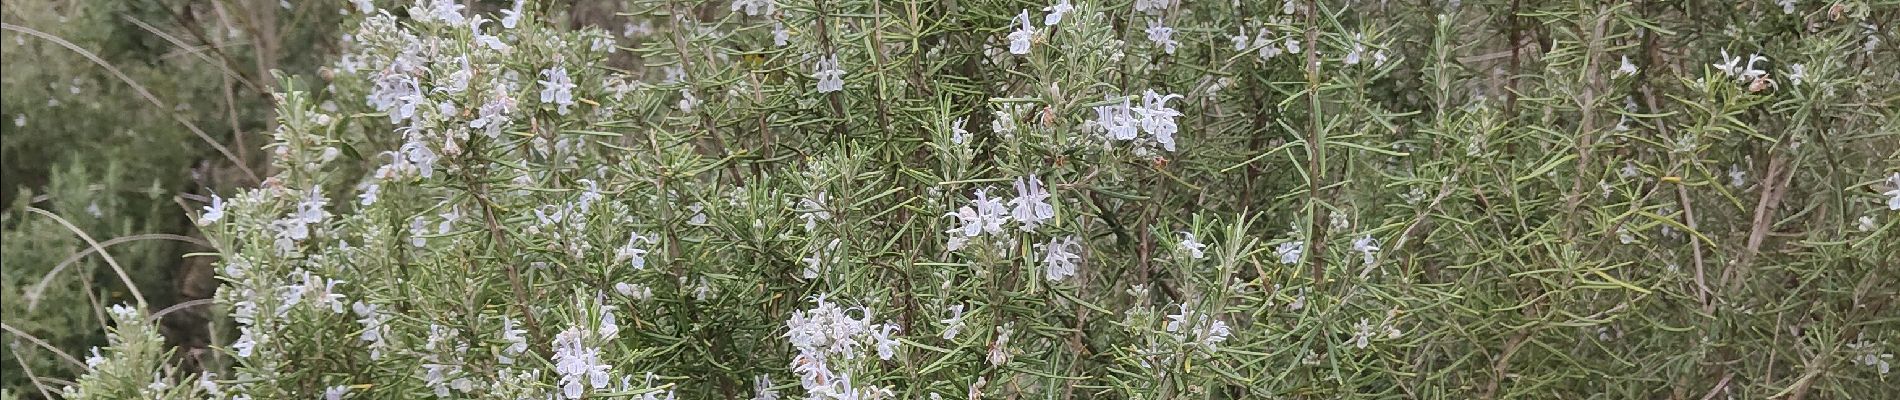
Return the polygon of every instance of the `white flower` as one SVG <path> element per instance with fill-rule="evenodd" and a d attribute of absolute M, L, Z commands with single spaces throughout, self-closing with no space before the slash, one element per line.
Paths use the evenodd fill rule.
<path fill-rule="evenodd" d="M 1721 58 L 1725 62 L 1711 65 L 1715 68 L 1743 82 L 1754 80 L 1766 74 L 1766 72 L 1755 67 L 1756 63 L 1767 60 L 1766 57 L 1756 54 L 1749 55 L 1744 65 L 1742 57 L 1731 57 L 1725 48 L 1721 52 Z"/>
<path fill-rule="evenodd" d="M 254 332 L 250 326 L 242 326 L 240 329 L 240 337 L 230 346 L 236 351 L 235 355 L 240 358 L 248 358 L 253 354 L 258 343 Z"/>
<path fill-rule="evenodd" d="M 990 343 L 986 359 L 993 366 L 1001 366 L 1005 364 L 1009 361 L 1010 355 L 1008 344 L 1013 326 L 1013 323 L 1007 323 L 997 328 L 996 339 Z"/>
<path fill-rule="evenodd" d="M 952 130 L 951 143 L 960 145 L 965 144 L 969 141 L 970 132 L 965 129 L 966 118 L 957 118 L 951 126 Z"/>
<path fill-rule="evenodd" d="M 1002 232 L 1002 226 L 1009 218 L 1004 211 L 1004 206 L 1002 202 L 988 197 L 985 189 L 979 189 L 974 192 L 975 198 L 971 201 L 971 205 L 961 207 L 958 211 L 944 214 L 958 219 L 962 226 L 945 232 L 950 233 L 958 233 L 967 238 L 973 238 L 986 233 L 993 234 Z"/>
<path fill-rule="evenodd" d="M 1626 76 L 1635 75 L 1638 71 L 1637 67 L 1631 62 L 1627 55 L 1621 56 L 1619 68 L 1615 72 L 1615 74 Z"/>
<path fill-rule="evenodd" d="M 819 58 L 814 68 L 813 78 L 817 80 L 817 92 L 822 93 L 836 92 L 843 89 L 844 84 L 842 78 L 845 73 L 836 55 L 832 54 Z"/>
<path fill-rule="evenodd" d="M 94 346 L 90 348 L 90 355 L 86 358 L 85 363 L 88 369 L 96 369 L 101 364 L 102 364 L 108 360 L 100 354 L 98 347 Z"/>
<path fill-rule="evenodd" d="M 1148 39 L 1156 45 L 1162 47 L 1165 53 L 1170 55 L 1174 54 L 1179 43 L 1171 38 L 1174 29 L 1164 25 L 1160 19 L 1149 19 L 1148 26 L 1145 30 Z"/>
<path fill-rule="evenodd" d="M 775 9 L 775 5 L 772 0 L 734 0 L 730 7 L 730 11 L 737 12 L 742 11 L 749 16 L 771 15 Z"/>
<path fill-rule="evenodd" d="M 687 207 L 692 213 L 687 222 L 689 225 L 700 226 L 708 225 L 708 217 L 704 212 L 705 207 L 703 203 L 695 203 Z"/>
<path fill-rule="evenodd" d="M 964 327 L 963 315 L 965 307 L 963 304 L 955 304 L 948 307 L 948 309 L 951 313 L 950 317 L 939 321 L 946 326 L 941 336 L 945 340 L 953 340 Z"/>
<path fill-rule="evenodd" d="M 817 221 L 828 221 L 832 219 L 832 215 L 826 210 L 825 205 L 828 201 L 826 192 L 820 190 L 809 197 L 799 199 L 799 207 L 800 217 L 805 220 L 804 227 L 806 231 L 811 231 L 817 228 Z"/>
<path fill-rule="evenodd" d="M 202 227 L 216 222 L 224 217 L 226 205 L 224 199 L 215 194 L 211 194 L 211 203 L 203 208 L 203 213 L 198 223 Z"/>
<path fill-rule="evenodd" d="M 1766 74 L 1766 72 L 1755 67 L 1756 63 L 1760 61 L 1766 61 L 1767 58 L 1758 54 L 1751 54 L 1745 67 L 1741 70 L 1740 75 L 1741 80 L 1746 81 L 1754 80 Z"/>
<path fill-rule="evenodd" d="M 1352 48 L 1347 53 L 1344 58 L 1343 62 L 1348 65 L 1355 65 L 1361 62 L 1365 50 L 1363 33 L 1355 33 L 1354 37 L 1351 44 Z"/>
<path fill-rule="evenodd" d="M 602 306 L 599 327 L 597 331 L 601 340 L 610 340 L 617 337 L 619 330 L 616 318 L 613 312 L 614 306 Z"/>
<path fill-rule="evenodd" d="M 645 269 L 645 262 L 644 257 L 649 251 L 636 247 L 636 242 L 656 243 L 654 239 L 640 234 L 637 232 L 633 232 L 625 244 L 617 249 L 615 253 L 614 259 L 616 263 L 627 262 L 636 271 Z"/>
<path fill-rule="evenodd" d="M 1011 54 L 1022 55 L 1028 54 L 1035 31 L 1030 22 L 1026 9 L 1025 9 L 1012 21 L 1021 23 L 1019 28 L 1008 34 L 1009 43 L 1009 51 Z"/>
<path fill-rule="evenodd" d="M 752 400 L 779 400 L 779 395 L 777 391 L 772 389 L 772 383 L 767 375 L 757 375 L 754 380 L 754 384 L 755 394 Z"/>
<path fill-rule="evenodd" d="M 1157 15 L 1171 7 L 1174 0 L 1135 0 L 1133 6 L 1135 11 L 1145 13 L 1151 15 Z"/>
<path fill-rule="evenodd" d="M 773 42 L 775 47 L 784 47 L 788 45 L 789 41 L 789 32 L 780 21 L 774 21 L 772 27 Z"/>
<path fill-rule="evenodd" d="M 1077 273 L 1077 261 L 1081 258 L 1072 251 L 1080 246 L 1075 236 L 1071 235 L 1060 239 L 1053 238 L 1046 244 L 1040 245 L 1046 253 L 1042 261 L 1045 265 L 1046 279 L 1053 282 L 1063 280 Z"/>
<path fill-rule="evenodd" d="M 1281 263 L 1290 265 L 1296 264 L 1301 260 L 1304 249 L 1304 242 L 1300 241 L 1294 241 L 1279 244 L 1274 252 L 1279 256 Z"/>
<path fill-rule="evenodd" d="M 584 392 L 583 380 L 595 389 L 605 389 L 609 383 L 610 366 L 601 362 L 598 348 L 586 346 L 581 339 L 584 333 L 578 326 L 558 333 L 552 345 L 555 372 L 560 375 L 560 383 L 563 396 L 568 399 L 580 399 Z"/>
<path fill-rule="evenodd" d="M 1142 129 L 1152 135 L 1154 140 L 1162 149 L 1172 152 L 1176 149 L 1174 134 L 1179 130 L 1174 118 L 1183 115 L 1179 111 L 1166 107 L 1166 101 L 1184 96 L 1177 94 L 1160 95 L 1152 90 L 1147 90 L 1143 96 L 1143 108 L 1135 110 L 1141 115 L 1140 123 Z"/>
<path fill-rule="evenodd" d="M 684 89 L 680 89 L 679 91 L 681 98 L 678 102 L 678 108 L 683 112 L 689 113 L 693 112 L 696 107 L 699 103 L 699 99 L 694 96 L 691 91 Z"/>
<path fill-rule="evenodd" d="M 1889 210 L 1900 210 L 1900 172 L 1894 172 L 1888 179 L 1888 184 L 1892 188 L 1883 194 L 1889 197 L 1888 203 Z"/>
<path fill-rule="evenodd" d="M 350 387 L 346 385 L 338 385 L 327 387 L 324 391 L 324 396 L 325 400 L 340 400 L 350 391 Z"/>
<path fill-rule="evenodd" d="M 1373 264 L 1377 258 L 1377 254 L 1381 249 L 1377 241 L 1368 235 L 1354 240 L 1353 245 L 1353 250 L 1361 253 L 1364 264 L 1369 265 Z"/>
<path fill-rule="evenodd" d="M 450 26 L 459 26 L 465 23 L 461 10 L 465 7 L 457 0 L 432 0 L 426 10 L 415 7 L 410 8 L 410 15 L 417 20 L 423 22 L 434 22 L 439 21 Z"/>
<path fill-rule="evenodd" d="M 500 10 L 503 16 L 500 20 L 501 25 L 505 28 L 512 29 L 517 26 L 523 11 L 525 0 L 515 0 L 510 9 Z"/>
<path fill-rule="evenodd" d="M 1102 129 L 1110 139 L 1119 141 L 1136 139 L 1139 129 L 1138 122 L 1135 118 L 1128 99 L 1122 98 L 1120 104 L 1112 104 L 1094 107 L 1098 118 L 1093 123 Z"/>
<path fill-rule="evenodd" d="M 1180 232 L 1185 238 L 1180 242 L 1183 249 L 1187 250 L 1193 259 L 1201 259 L 1205 256 L 1204 251 L 1208 245 L 1197 241 L 1196 236 L 1190 232 Z"/>
<path fill-rule="evenodd" d="M 162 380 L 162 376 L 155 372 L 154 373 L 152 382 L 146 386 L 147 389 L 154 392 L 162 392 L 168 389 L 171 386 Z"/>
<path fill-rule="evenodd" d="M 615 290 L 620 294 L 635 300 L 645 300 L 652 297 L 652 292 L 651 288 L 644 285 L 624 282 L 619 282 L 614 285 Z"/>
<path fill-rule="evenodd" d="M 1030 175 L 1027 181 L 1018 177 L 1013 184 L 1018 196 L 1007 203 L 1012 207 L 1011 217 L 1020 223 L 1019 228 L 1025 232 L 1032 231 L 1049 219 L 1055 216 L 1054 207 L 1046 201 L 1051 197 L 1049 193 L 1042 187 L 1042 183 L 1036 175 Z"/>
<path fill-rule="evenodd" d="M 528 349 L 526 338 L 524 335 L 528 331 L 516 328 L 515 321 L 511 318 L 503 317 L 502 340 L 509 345 L 503 348 L 498 356 L 498 361 L 502 364 L 513 364 L 515 360 L 514 357 L 518 356 L 523 353 Z"/>
<path fill-rule="evenodd" d="M 1777 4 L 1781 6 L 1785 14 L 1793 14 L 1798 0 L 1777 0 Z"/>
<path fill-rule="evenodd" d="M 1730 186 L 1738 189 L 1744 187 L 1746 184 L 1746 172 L 1740 168 L 1738 164 L 1731 164 L 1728 174 L 1730 181 Z"/>
<path fill-rule="evenodd" d="M 484 34 L 481 29 L 481 25 L 489 21 L 481 15 L 477 14 L 469 19 L 469 24 L 472 34 L 472 38 L 475 43 L 486 46 L 495 51 L 505 51 L 511 47 L 501 41 L 497 36 Z"/>
<path fill-rule="evenodd" d="M 379 200 L 380 190 L 380 185 L 373 182 L 365 182 L 360 188 L 362 190 L 358 197 L 360 206 L 370 206 L 374 204 Z"/>
<path fill-rule="evenodd" d="M 1787 76 L 1793 85 L 1801 85 L 1806 78 L 1805 64 L 1797 63 L 1790 66 L 1790 71 Z"/>
<path fill-rule="evenodd" d="M 717 293 L 715 289 L 704 276 L 700 276 L 694 289 L 695 299 L 702 302 L 715 298 Z"/>
<path fill-rule="evenodd" d="M 575 103 L 571 90 L 577 87 L 570 79 L 565 68 L 557 66 L 553 68 L 544 70 L 540 73 L 547 79 L 538 81 L 543 87 L 540 96 L 541 102 L 558 105 L 558 114 L 567 115 L 569 107 Z"/>
<path fill-rule="evenodd" d="M 1876 226 L 1876 221 L 1873 216 L 1860 216 L 1857 221 L 1857 230 L 1864 232 L 1872 231 Z"/>
<path fill-rule="evenodd" d="M 1055 4 L 1042 9 L 1048 13 L 1045 17 L 1044 21 L 1046 26 L 1054 26 L 1060 23 L 1068 12 L 1072 12 L 1074 8 L 1069 0 L 1060 0 Z"/>
<path fill-rule="evenodd" d="M 1731 57 L 1726 49 L 1721 49 L 1721 57 L 1722 63 L 1715 64 L 1711 64 L 1711 66 L 1722 72 L 1731 76 L 1736 76 L 1741 72 L 1740 68 L 1741 58 L 1737 57 Z"/>
<path fill-rule="evenodd" d="M 359 12 L 363 14 L 374 14 L 377 9 L 372 0 L 350 0 Z"/>
<path fill-rule="evenodd" d="M 1369 346 L 1369 340 L 1372 335 L 1372 328 L 1367 319 L 1363 318 L 1355 325 L 1355 333 L 1353 338 L 1356 348 L 1363 349 Z"/>
<path fill-rule="evenodd" d="M 880 329 L 874 330 L 871 333 L 879 359 L 888 361 L 893 357 L 900 343 L 891 337 L 899 329 L 895 324 L 887 323 L 882 325 Z"/>
<path fill-rule="evenodd" d="M 340 314 L 344 313 L 344 302 L 345 296 L 337 292 L 335 286 L 341 283 L 345 283 L 345 281 L 319 277 L 312 275 L 313 283 L 320 282 L 320 285 L 311 285 L 321 288 L 316 291 L 317 296 L 316 305 L 323 305 L 328 304 L 334 314 Z"/>

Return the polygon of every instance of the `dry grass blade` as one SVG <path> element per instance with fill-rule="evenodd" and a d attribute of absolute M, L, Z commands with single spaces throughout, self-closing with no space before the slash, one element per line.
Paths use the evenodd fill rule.
<path fill-rule="evenodd" d="M 52 352 L 68 362 L 80 367 L 86 367 L 85 363 L 53 346 L 49 343 L 37 337 L 5 323 L 0 323 L 0 328 L 2 328 L 7 332 L 25 339 L 32 343 Z"/>
<path fill-rule="evenodd" d="M 141 310 L 145 310 L 149 305 L 130 277 L 111 255 L 103 250 L 103 245 L 65 219 L 43 209 L 32 207 L 27 210 L 51 218 L 77 235 L 96 251 L 99 251 L 101 256 L 114 270 L 133 296 Z"/>
<path fill-rule="evenodd" d="M 50 284 L 52 279 L 57 276 L 66 268 L 74 263 L 95 252 L 103 251 L 103 248 L 118 244 L 146 240 L 171 240 L 190 243 L 209 248 L 214 248 L 210 243 L 202 239 L 170 234 L 141 234 L 110 239 L 99 243 L 100 247 L 90 247 L 76 253 L 59 263 L 46 274 L 42 278 L 39 282 L 29 289 L 26 296 L 29 310 L 36 309 L 41 295 Z"/>
<path fill-rule="evenodd" d="M 0 23 L 0 29 L 22 33 L 58 44 L 94 62 L 131 87 L 143 97 L 169 115 L 176 121 L 185 126 L 206 143 L 211 146 L 239 168 L 254 182 L 261 182 L 261 178 L 247 165 L 230 150 L 195 125 L 177 113 L 170 112 L 171 108 L 123 72 L 108 62 L 89 51 L 59 37 L 29 28 L 7 23 Z"/>

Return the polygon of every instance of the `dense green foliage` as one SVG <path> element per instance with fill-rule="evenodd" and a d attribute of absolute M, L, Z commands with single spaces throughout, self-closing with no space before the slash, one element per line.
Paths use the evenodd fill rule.
<path fill-rule="evenodd" d="M 230 177 L 188 213 L 203 230 L 219 280 L 210 349 L 160 350 L 143 317 L 167 304 L 116 296 L 37 310 L 8 297 L 7 324 L 40 332 L 77 325 L 56 347 L 97 343 L 107 303 L 146 303 L 111 311 L 118 326 L 97 367 L 82 368 L 44 351 L 21 356 L 23 371 L 77 377 L 71 386 L 12 384 L 9 394 L 62 391 L 61 398 L 274 398 L 909 398 L 1878 398 L 1900 390 L 1890 370 L 1900 329 L 1900 99 L 1896 2 L 1093 2 L 802 0 L 714 3 L 645 0 L 571 4 L 343 1 L 282 43 L 338 43 L 293 57 L 324 69 L 252 76 L 271 90 L 268 138 L 211 138 L 260 160 L 258 181 Z M 177 207 L 141 208 L 130 199 L 101 205 L 142 215 L 139 220 L 76 217 L 73 183 L 93 178 L 118 188 L 135 178 L 81 161 L 8 162 L 9 171 L 72 164 L 48 183 L 49 201 L 20 200 L 6 218 L 9 295 L 84 245 L 49 216 L 62 215 L 96 238 L 159 230 Z M 8 130 L 7 151 L 41 151 L 64 139 Z M 181 154 L 223 159 L 188 130 L 173 133 Z M 69 280 L 114 281 L 128 274 L 94 261 Z M 131 114 L 86 123 L 166 125 L 171 114 Z M 114 249 L 148 264 L 179 254 Z M 167 201 L 177 183 L 159 184 L 142 199 Z M 121 142 L 64 157 L 126 152 Z"/>

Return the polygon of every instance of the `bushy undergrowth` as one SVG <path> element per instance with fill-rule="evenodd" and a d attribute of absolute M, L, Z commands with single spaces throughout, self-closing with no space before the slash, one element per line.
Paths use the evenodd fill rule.
<path fill-rule="evenodd" d="M 1467 3 L 854 1 L 626 2 L 611 31 L 551 4 L 349 1 L 343 56 L 317 77 L 281 78 L 268 178 L 258 187 L 215 197 L 195 218 L 218 251 L 223 341 L 198 375 L 158 363 L 138 307 L 117 310 L 115 342 L 63 397 L 265 398 L 1133 398 L 1878 398 L 1894 391 L 1895 279 L 1900 267 L 1900 146 L 1892 4 L 1875 2 Z"/>

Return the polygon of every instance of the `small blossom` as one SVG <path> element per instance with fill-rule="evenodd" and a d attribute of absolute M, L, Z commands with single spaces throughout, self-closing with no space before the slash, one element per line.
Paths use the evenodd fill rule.
<path fill-rule="evenodd" d="M 1054 282 L 1063 280 L 1077 273 L 1077 261 L 1080 257 L 1071 251 L 1079 247 L 1077 238 L 1071 235 L 1060 239 L 1053 238 L 1046 244 L 1040 245 L 1046 254 L 1043 259 L 1047 280 Z"/>
<path fill-rule="evenodd" d="M 509 9 L 501 10 L 503 16 L 500 20 L 501 25 L 507 29 L 514 29 L 518 24 L 523 11 L 525 0 L 516 0 Z"/>
<path fill-rule="evenodd" d="M 1148 26 L 1145 30 L 1148 39 L 1156 45 L 1161 47 L 1165 54 L 1173 55 L 1180 43 L 1171 38 L 1175 30 L 1163 24 L 1162 20 L 1156 19 L 1149 19 Z"/>
<path fill-rule="evenodd" d="M 625 244 L 616 249 L 614 259 L 616 263 L 626 262 L 636 271 L 643 270 L 646 266 L 644 257 L 648 252 L 647 250 L 637 247 L 637 242 L 656 243 L 653 238 L 641 235 L 637 232 L 629 233 L 629 237 Z"/>
<path fill-rule="evenodd" d="M 771 0 L 734 0 L 730 7 L 730 11 L 736 12 L 743 11 L 746 16 L 759 16 L 772 14 L 775 10 L 775 3 Z"/>
<path fill-rule="evenodd" d="M 1196 236 L 1190 232 L 1180 232 L 1185 238 L 1180 242 L 1183 249 L 1187 250 L 1193 259 L 1201 259 L 1205 257 L 1204 250 L 1208 245 L 1197 241 Z"/>
<path fill-rule="evenodd" d="M 1616 72 L 1617 75 L 1630 76 L 1635 75 L 1638 71 L 1637 67 L 1630 60 L 1627 55 L 1621 56 L 1620 64 Z"/>
<path fill-rule="evenodd" d="M 1060 23 L 1066 14 L 1073 11 L 1074 7 L 1069 0 L 1059 0 L 1057 3 L 1043 8 L 1046 13 L 1044 20 L 1046 26 L 1054 26 Z"/>
<path fill-rule="evenodd" d="M 754 379 L 754 388 L 755 394 L 752 400 L 779 400 L 779 395 L 777 391 L 772 388 L 773 386 L 767 375 L 757 375 Z"/>
<path fill-rule="evenodd" d="M 813 78 L 817 80 L 817 92 L 822 93 L 828 93 L 842 90 L 844 84 L 842 79 L 845 73 L 836 55 L 832 54 L 819 58 L 814 68 Z"/>
<path fill-rule="evenodd" d="M 201 226 L 207 226 L 220 220 L 224 217 L 226 205 L 224 199 L 215 194 L 211 194 L 211 203 L 203 208 L 203 213 L 198 223 Z"/>
<path fill-rule="evenodd" d="M 1012 207 L 1011 217 L 1022 225 L 1018 227 L 1025 232 L 1032 231 L 1049 219 L 1055 216 L 1053 205 L 1046 202 L 1050 195 L 1042 186 L 1040 179 L 1034 175 L 1030 175 L 1026 181 L 1022 178 L 1017 178 L 1013 184 L 1018 196 L 1007 203 Z"/>
<path fill-rule="evenodd" d="M 95 369 L 100 365 L 107 361 L 107 359 L 101 355 L 98 347 L 94 346 L 90 348 L 90 355 L 86 358 L 85 363 L 88 369 Z"/>
<path fill-rule="evenodd" d="M 819 191 L 808 197 L 799 199 L 799 207 L 800 217 L 805 220 L 804 227 L 806 231 L 811 231 L 817 228 L 818 221 L 828 221 L 832 219 L 832 215 L 826 208 L 826 203 L 828 203 L 827 193 L 823 191 Z"/>
<path fill-rule="evenodd" d="M 1805 81 L 1806 77 L 1805 64 L 1797 63 L 1790 66 L 1790 71 L 1787 77 L 1793 85 L 1799 86 Z"/>
<path fill-rule="evenodd" d="M 945 329 L 941 335 L 944 340 L 951 340 L 955 338 L 965 326 L 964 319 L 964 312 L 965 306 L 962 304 L 955 304 L 948 307 L 948 311 L 952 314 L 950 317 L 939 321 L 945 325 Z"/>
<path fill-rule="evenodd" d="M 547 78 L 538 82 L 543 86 L 540 96 L 541 102 L 557 105 L 558 114 L 567 115 L 569 107 L 575 104 L 571 90 L 578 86 L 570 80 L 566 68 L 557 66 L 550 69 L 542 70 L 541 75 Z"/>
<path fill-rule="evenodd" d="M 1274 253 L 1279 256 L 1281 264 L 1296 264 L 1301 260 L 1304 249 L 1304 242 L 1300 241 L 1293 241 L 1278 245 Z"/>
<path fill-rule="evenodd" d="M 1363 349 L 1368 347 L 1370 339 L 1372 335 L 1372 328 L 1367 319 L 1363 318 L 1355 325 L 1355 332 L 1353 339 L 1356 348 Z"/>
<path fill-rule="evenodd" d="M 1361 253 L 1364 264 L 1369 265 L 1373 264 L 1376 260 L 1377 254 L 1381 249 L 1377 241 L 1369 235 L 1353 240 L 1352 249 Z"/>
<path fill-rule="evenodd" d="M 1032 40 L 1036 32 L 1031 24 L 1026 8 L 1012 21 L 1017 22 L 1021 22 L 1019 28 L 1011 32 L 1008 36 L 1010 42 L 1009 47 L 1010 54 L 1023 55 L 1028 55 Z"/>
<path fill-rule="evenodd" d="M 324 391 L 324 396 L 325 400 L 341 400 L 350 391 L 350 387 L 346 385 L 338 385 L 327 387 Z"/>
<path fill-rule="evenodd" d="M 1900 172 L 1895 172 L 1887 178 L 1890 189 L 1882 194 L 1889 197 L 1887 204 L 1890 210 L 1900 210 Z"/>
<path fill-rule="evenodd" d="M 1010 351 L 1008 345 L 1010 338 L 1010 334 L 1013 327 L 1013 323 L 1007 323 L 997 328 L 996 339 L 990 343 L 986 359 L 993 366 L 1001 366 L 1007 363 L 1010 358 Z"/>

